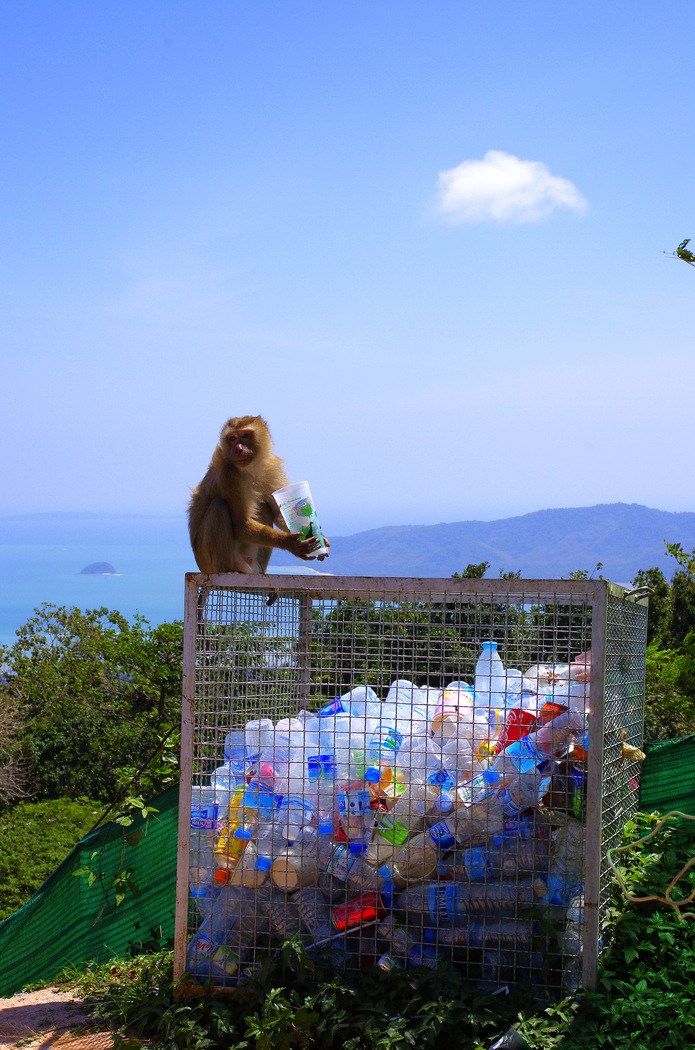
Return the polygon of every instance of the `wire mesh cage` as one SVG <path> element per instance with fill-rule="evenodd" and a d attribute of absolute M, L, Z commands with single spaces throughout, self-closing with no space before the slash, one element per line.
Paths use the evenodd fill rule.
<path fill-rule="evenodd" d="M 524 982 L 555 994 L 593 986 L 609 900 L 610 870 L 605 858 L 637 804 L 639 766 L 624 745 L 642 745 L 646 603 L 607 581 L 438 580 L 188 574 L 186 586 L 182 747 L 175 972 L 223 989 L 252 974 L 290 938 L 300 938 L 313 957 L 332 969 L 438 967 L 448 959 L 483 989 Z"/>

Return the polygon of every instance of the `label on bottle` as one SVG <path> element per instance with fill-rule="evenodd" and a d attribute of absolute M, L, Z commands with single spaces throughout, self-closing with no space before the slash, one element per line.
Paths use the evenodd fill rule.
<path fill-rule="evenodd" d="M 455 787 L 455 782 L 448 771 L 443 767 L 441 767 L 427 776 L 427 783 L 428 783 L 442 790 L 448 790 Z"/>
<path fill-rule="evenodd" d="M 209 958 L 213 949 L 213 944 L 210 938 L 203 933 L 198 932 L 195 937 L 189 945 L 188 952 L 196 956 L 201 956 Z"/>
<path fill-rule="evenodd" d="M 488 876 L 492 876 L 493 872 L 489 859 L 487 851 L 484 847 L 477 847 L 464 850 L 463 855 L 464 862 L 470 881 L 484 881 Z"/>
<path fill-rule="evenodd" d="M 384 723 L 380 723 L 376 728 L 370 742 L 370 749 L 375 753 L 381 755 L 391 756 L 395 755 L 401 746 L 403 741 L 403 735 L 394 728 Z"/>
<path fill-rule="evenodd" d="M 345 845 L 339 845 L 334 849 L 326 866 L 326 872 L 341 881 L 345 881 L 351 868 L 355 862 L 356 858 Z"/>
<path fill-rule="evenodd" d="M 335 779 L 336 775 L 336 768 L 335 757 L 332 753 L 307 756 L 307 764 L 308 778 L 310 782 L 315 782 L 321 779 Z"/>
<path fill-rule="evenodd" d="M 359 816 L 370 810 L 370 794 L 368 789 L 358 789 L 342 788 L 338 794 L 338 798 L 339 812 L 346 815 L 348 818 Z"/>
<path fill-rule="evenodd" d="M 539 753 L 533 743 L 527 738 L 522 738 L 509 745 L 505 750 L 505 755 L 510 756 L 516 763 L 521 772 L 529 772 L 533 771 L 538 763 L 545 760 L 546 756 Z"/>
<path fill-rule="evenodd" d="M 218 947 L 212 955 L 211 960 L 216 966 L 223 970 L 229 976 L 234 976 L 237 972 L 239 968 L 239 957 L 228 948 Z"/>
<path fill-rule="evenodd" d="M 443 820 L 432 826 L 429 830 L 429 834 L 437 848 L 444 852 L 454 848 L 456 841 L 453 832 L 446 822 Z"/>
<path fill-rule="evenodd" d="M 218 825 L 220 808 L 218 804 L 197 805 L 194 803 L 191 809 L 191 814 L 190 825 L 191 829 L 216 830 Z"/>
<path fill-rule="evenodd" d="M 447 882 L 443 883 L 432 883 L 427 888 L 427 904 L 429 918 L 433 925 L 437 925 L 442 917 L 456 918 L 460 917 L 460 907 L 459 900 L 460 884 L 456 882 Z"/>
<path fill-rule="evenodd" d="M 340 697 L 334 701 L 324 706 L 318 713 L 318 718 L 329 718 L 341 713 L 346 712 L 346 709 Z"/>
<path fill-rule="evenodd" d="M 387 842 L 397 847 L 403 844 L 408 838 L 410 833 L 408 828 L 395 819 L 388 813 L 378 822 L 375 828 L 376 832 Z"/>
<path fill-rule="evenodd" d="M 258 811 L 260 817 L 265 820 L 269 819 L 273 810 L 275 803 L 275 795 L 271 790 L 256 783 L 251 783 L 246 787 L 243 797 L 243 805 Z"/>

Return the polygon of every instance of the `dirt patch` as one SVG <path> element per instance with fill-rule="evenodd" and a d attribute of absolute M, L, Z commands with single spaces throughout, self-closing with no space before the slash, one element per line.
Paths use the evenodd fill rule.
<path fill-rule="evenodd" d="M 82 1000 L 76 998 L 72 992 L 53 988 L 47 988 L 36 992 L 20 993 L 8 999 L 0 999 L 0 1050 L 7 1050 L 21 1040 L 24 1050 L 91 1050 L 109 1050 L 113 1045 L 114 1031 L 78 1031 L 89 1024 L 89 1019 Z"/>

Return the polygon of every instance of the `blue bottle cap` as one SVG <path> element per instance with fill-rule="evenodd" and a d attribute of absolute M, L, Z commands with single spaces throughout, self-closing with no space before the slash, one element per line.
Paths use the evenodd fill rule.
<path fill-rule="evenodd" d="M 365 851 L 365 847 L 363 843 L 351 842 L 349 844 L 349 852 L 353 854 L 362 855 Z"/>
<path fill-rule="evenodd" d="M 234 833 L 234 837 L 238 839 L 242 839 L 248 841 L 252 838 L 252 829 L 242 826 L 241 826 L 236 829 Z"/>
<path fill-rule="evenodd" d="M 387 865 L 382 865 L 379 869 L 379 874 L 383 876 L 386 880 L 391 880 L 391 874 L 390 870 Z"/>
<path fill-rule="evenodd" d="M 424 930 L 423 939 L 425 943 L 430 944 L 436 944 L 436 930 L 434 929 L 428 928 Z"/>
<path fill-rule="evenodd" d="M 370 767 L 365 770 L 364 778 L 367 782 L 372 783 L 378 783 L 380 780 L 381 774 L 379 769 L 375 767 Z"/>
<path fill-rule="evenodd" d="M 333 822 L 329 820 L 323 820 L 318 823 L 318 830 L 320 834 L 332 834 L 334 830 Z"/>
<path fill-rule="evenodd" d="M 272 866 L 272 858 L 267 856 L 262 856 L 258 855 L 256 862 L 256 866 L 257 870 L 264 871 L 268 871 Z"/>

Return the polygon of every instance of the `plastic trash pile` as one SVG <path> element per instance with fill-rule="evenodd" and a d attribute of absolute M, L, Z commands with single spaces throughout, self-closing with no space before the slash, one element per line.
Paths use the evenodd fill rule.
<path fill-rule="evenodd" d="M 569 665 L 535 665 L 524 672 L 504 668 L 494 642 L 484 642 L 476 665 L 474 682 L 452 681 L 443 689 L 419 688 L 409 681 L 395 680 L 382 701 L 369 686 L 358 686 L 316 712 L 304 711 L 276 723 L 261 717 L 226 735 L 223 762 L 205 785 L 192 788 L 190 892 L 195 904 L 197 931 L 189 938 L 186 969 L 198 979 L 225 986 L 253 971 L 267 953 L 295 935 L 337 968 L 438 966 L 441 959 L 461 958 L 484 988 L 529 979 L 541 981 L 546 959 L 538 949 L 538 915 L 554 920 L 559 934 L 559 955 L 565 990 L 575 990 L 581 980 L 581 967 L 588 693 L 592 654 L 583 652 Z"/>

